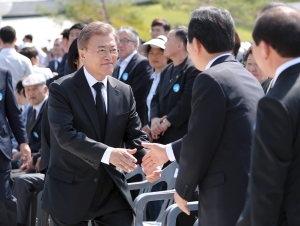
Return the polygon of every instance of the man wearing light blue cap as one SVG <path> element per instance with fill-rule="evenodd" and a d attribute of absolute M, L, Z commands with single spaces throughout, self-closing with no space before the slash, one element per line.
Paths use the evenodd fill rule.
<path fill-rule="evenodd" d="M 33 106 L 29 108 L 28 112 L 26 128 L 27 133 L 30 147 L 33 153 L 37 153 L 41 147 L 41 123 L 42 115 L 44 111 L 44 107 L 48 98 L 48 89 L 46 85 L 46 81 L 44 76 L 41 74 L 35 73 L 25 77 L 22 83 L 24 87 L 26 97 L 28 102 Z"/>

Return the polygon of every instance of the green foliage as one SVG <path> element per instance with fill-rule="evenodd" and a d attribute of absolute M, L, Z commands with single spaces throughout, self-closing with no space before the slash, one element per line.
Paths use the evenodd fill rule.
<path fill-rule="evenodd" d="M 109 20 L 113 26 L 117 28 L 127 25 L 131 26 L 137 29 L 141 38 L 148 40 L 150 39 L 150 24 L 154 18 L 165 18 L 171 23 L 172 27 L 178 25 L 188 25 L 190 14 L 192 11 L 200 6 L 211 5 L 228 9 L 234 18 L 236 25 L 236 29 L 242 41 L 252 41 L 251 34 L 255 19 L 258 13 L 270 0 L 152 0 L 152 4 L 137 5 L 133 4 L 132 0 L 112 0 L 114 1 L 105 0 L 106 8 L 109 16 Z M 56 0 L 60 1 L 59 8 L 50 14 L 56 19 L 61 15 L 76 22 L 87 23 L 98 20 L 103 20 L 103 10 L 99 0 Z M 280 0 L 283 2 L 293 2 L 299 0 Z M 41 12 L 46 13 L 46 9 L 40 9 Z"/>

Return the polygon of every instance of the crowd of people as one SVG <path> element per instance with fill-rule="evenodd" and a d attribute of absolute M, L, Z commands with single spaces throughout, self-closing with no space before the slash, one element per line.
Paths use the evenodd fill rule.
<path fill-rule="evenodd" d="M 174 200 L 185 214 L 178 217 L 177 225 L 186 226 L 193 225 L 195 219 L 187 208 L 187 201 L 199 200 L 198 219 L 201 226 L 300 225 L 300 196 L 298 192 L 300 178 L 300 12 L 282 3 L 271 3 L 264 7 L 257 17 L 253 31 L 253 43 L 244 48 L 234 27 L 234 20 L 227 10 L 216 7 L 201 7 L 192 12 L 188 27 L 176 26 L 172 28 L 168 21 L 160 18 L 154 19 L 151 25 L 151 39 L 145 42 L 141 40 L 136 29 L 130 26 L 122 26 L 117 30 L 109 24 L 99 21 L 88 24 L 75 24 L 69 29 L 65 29 L 55 41 L 51 52 L 46 52 L 32 43 L 33 35 L 26 35 L 21 46 L 15 46 L 17 32 L 10 25 L 0 28 L 0 217 L 0 226 L 28 226 L 32 194 L 42 191 L 42 210 L 49 214 L 55 226 L 72 225 L 87 225 L 90 219 L 95 225 L 132 226 L 134 216 L 133 201 L 137 194 L 128 191 L 127 182 L 135 182 L 140 178 L 125 179 L 124 174 L 134 171 L 138 164 L 142 166 L 147 179 L 152 182 L 158 179 L 163 168 L 173 161 L 178 161 L 179 170 L 176 182 Z M 147 220 L 154 221 L 160 212 L 162 201 L 148 203 L 146 214 Z M 164 183 L 159 183 L 152 187 L 152 191 L 164 191 Z"/>

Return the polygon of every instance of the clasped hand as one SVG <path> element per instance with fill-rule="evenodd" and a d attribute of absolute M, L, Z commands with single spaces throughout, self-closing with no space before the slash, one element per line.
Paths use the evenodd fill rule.
<path fill-rule="evenodd" d="M 113 165 L 120 168 L 124 171 L 128 173 L 129 173 L 135 170 L 137 166 L 136 163 L 137 163 L 137 159 L 133 156 L 132 155 L 136 153 L 137 149 L 131 149 L 115 148 L 117 149 L 113 149 L 111 154 L 110 157 L 109 162 Z"/>

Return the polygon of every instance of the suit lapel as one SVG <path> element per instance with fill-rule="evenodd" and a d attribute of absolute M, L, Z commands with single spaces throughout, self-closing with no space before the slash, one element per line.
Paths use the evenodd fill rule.
<path fill-rule="evenodd" d="M 27 133 L 29 141 L 31 138 L 31 133 L 36 123 L 36 121 L 35 119 L 35 123 L 30 125 L 28 124 L 30 124 L 30 120 L 32 116 L 33 112 L 33 108 L 31 105 L 29 111 L 28 109 L 28 114 L 27 119 L 28 117 L 26 128 Z"/>
<path fill-rule="evenodd" d="M 119 67 L 118 63 L 114 69 L 112 76 L 113 77 L 117 79 L 118 79 L 119 76 L 120 66 Z"/>
<path fill-rule="evenodd" d="M 136 53 L 132 58 L 128 64 L 127 65 L 122 74 L 120 78 L 120 82 L 121 81 L 125 83 L 127 83 L 128 80 L 130 75 L 129 73 L 134 65 L 135 65 L 135 61 L 136 63 L 138 53 Z M 127 76 L 124 76 L 124 74 L 126 74 L 127 72 Z"/>
<path fill-rule="evenodd" d="M 74 79 L 73 79 L 75 86 L 75 91 L 85 110 L 90 119 L 91 123 L 93 127 L 96 132 L 98 140 L 99 141 L 101 140 L 101 136 L 99 126 L 100 123 L 99 120 L 95 103 L 92 93 L 84 74 L 83 67 L 82 68 L 78 70 L 78 72 L 74 75 Z"/>
<path fill-rule="evenodd" d="M 120 100 L 121 102 L 120 95 L 119 97 L 120 92 L 117 87 L 117 85 L 114 81 L 114 79 L 109 76 L 106 77 L 108 78 L 107 85 L 107 102 L 108 106 L 107 119 L 106 125 L 114 125 L 116 117 L 120 110 L 121 105 L 120 104 Z M 109 143 L 110 138 L 116 128 L 115 128 L 112 126 L 106 126 L 105 143 Z"/>
<path fill-rule="evenodd" d="M 172 74 L 172 78 L 171 82 L 168 82 L 170 83 L 166 86 L 164 87 L 168 87 L 167 88 L 164 93 L 164 97 L 163 95 L 164 98 L 170 91 L 174 86 L 178 80 L 185 72 L 187 64 L 189 58 L 188 56 L 185 60 L 183 68 L 180 72 L 179 74 L 173 76 Z M 169 78 L 165 78 L 165 82 L 167 83 Z"/>
<path fill-rule="evenodd" d="M 45 105 L 47 101 L 46 99 L 43 104 L 37 117 L 34 125 L 35 126 L 38 121 L 41 120 L 42 115 L 44 110 Z"/>

